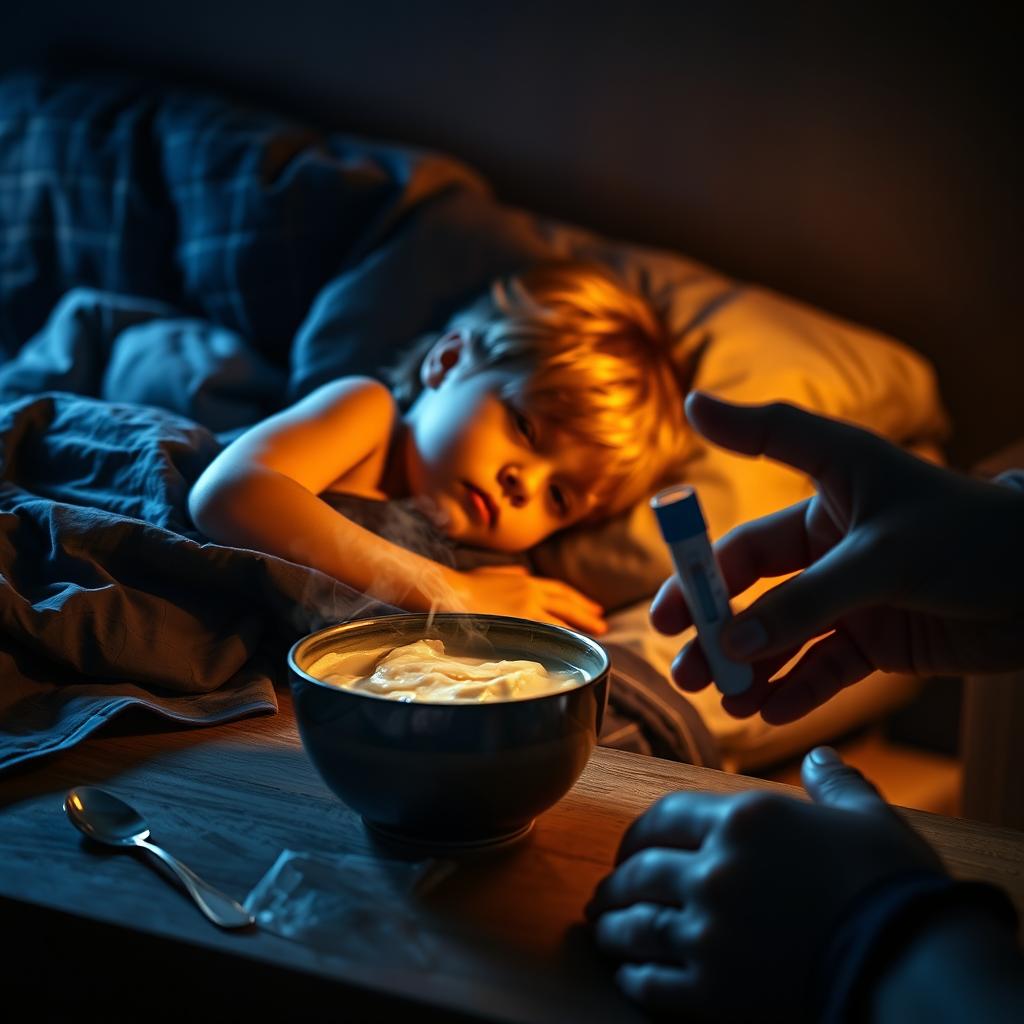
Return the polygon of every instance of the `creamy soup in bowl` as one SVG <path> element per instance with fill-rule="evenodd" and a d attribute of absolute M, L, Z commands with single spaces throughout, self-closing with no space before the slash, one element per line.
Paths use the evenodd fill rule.
<path fill-rule="evenodd" d="M 292 646 L 288 661 L 296 718 L 305 750 L 329 787 L 377 833 L 426 846 L 467 849 L 507 841 L 527 833 L 535 817 L 558 801 L 579 777 L 595 744 L 607 697 L 609 666 L 607 654 L 595 640 L 568 629 L 511 617 L 410 613 L 344 623 L 310 634 Z"/>
<path fill-rule="evenodd" d="M 420 639 L 399 647 L 366 653 L 373 661 L 372 672 L 354 671 L 352 655 L 328 651 L 309 667 L 310 674 L 335 686 L 400 701 L 477 703 L 525 699 L 565 691 L 585 681 L 582 673 L 572 669 L 550 669 L 539 661 L 526 658 L 514 659 L 460 656 L 449 653 L 441 639 Z"/>

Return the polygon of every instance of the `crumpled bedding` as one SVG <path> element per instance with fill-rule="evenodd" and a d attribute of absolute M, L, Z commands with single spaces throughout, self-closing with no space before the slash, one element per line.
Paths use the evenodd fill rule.
<path fill-rule="evenodd" d="M 26 74 L 0 82 L 0 470 L 0 667 L 0 770 L 73 744 L 127 707 L 138 705 L 180 722 L 206 723 L 275 708 L 274 683 L 284 680 L 284 650 L 299 635 L 329 622 L 387 609 L 313 570 L 259 553 L 205 543 L 186 515 L 187 490 L 223 441 L 331 376 L 378 369 L 425 324 L 438 324 L 492 277 L 552 252 L 535 229 L 510 228 L 494 243 L 487 229 L 502 218 L 480 179 L 453 159 L 319 132 L 211 97 L 107 75 L 76 81 Z M 688 703 L 641 663 L 629 666 L 608 720 L 634 747 L 701 763 L 714 763 L 714 746 Z"/>
<path fill-rule="evenodd" d="M 219 447 L 209 431 L 186 419 L 155 409 L 52 392 L 0 406 L 0 524 L 0 620 L 4 641 L 0 656 L 0 769 L 69 746 L 129 706 L 143 706 L 177 722 L 210 723 L 277 708 L 273 680 L 280 679 L 287 646 L 303 633 L 341 619 L 388 608 L 322 574 L 257 552 L 205 544 L 187 519 L 188 487 Z"/>

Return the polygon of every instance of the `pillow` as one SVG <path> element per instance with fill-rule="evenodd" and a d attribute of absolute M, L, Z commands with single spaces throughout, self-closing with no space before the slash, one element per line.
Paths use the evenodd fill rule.
<path fill-rule="evenodd" d="M 486 289 L 493 277 L 550 257 L 590 260 L 609 266 L 630 284 L 645 291 L 658 306 L 671 332 L 673 356 L 682 363 L 700 352 L 693 386 L 741 403 L 783 400 L 863 425 L 899 443 L 941 438 L 946 425 L 931 367 L 923 357 L 895 341 L 759 287 L 743 285 L 681 255 L 606 239 L 588 231 L 501 205 L 483 191 L 450 192 L 421 207 L 378 250 L 322 289 L 293 346 L 291 396 L 294 400 L 336 375 L 382 372 L 402 347 L 425 332 L 441 330 L 451 315 Z M 602 524 L 569 530 L 546 541 L 531 553 L 534 571 L 565 580 L 614 610 L 651 594 L 672 569 L 651 512 L 644 503 Z M 696 437 L 666 477 L 666 482 L 686 481 L 697 487 L 713 538 L 739 523 L 788 505 L 812 493 L 803 475 L 761 459 L 742 458 L 704 445 Z"/>
<path fill-rule="evenodd" d="M 565 254 L 604 261 L 661 302 L 673 339 L 673 355 L 681 362 L 699 353 L 692 387 L 740 403 L 757 403 L 781 400 L 865 427 L 907 446 L 926 446 L 943 438 L 948 428 L 932 366 L 920 354 L 882 334 L 852 324 L 764 288 L 736 283 L 687 259 L 652 249 L 603 241 L 587 233 L 562 228 L 559 238 Z M 622 607 L 651 594 L 673 569 L 652 512 L 643 502 L 629 512 L 607 522 L 554 537 L 533 552 L 533 562 L 539 573 L 561 578 L 586 591 L 608 609 Z M 739 456 L 704 443 L 698 436 L 666 477 L 665 483 L 684 481 L 696 487 L 713 540 L 739 524 L 794 503 L 814 493 L 807 476 L 766 459 Z"/>

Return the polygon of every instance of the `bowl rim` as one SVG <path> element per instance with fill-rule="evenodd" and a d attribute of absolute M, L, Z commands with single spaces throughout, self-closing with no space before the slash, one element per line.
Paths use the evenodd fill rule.
<path fill-rule="evenodd" d="M 608 652 L 599 642 L 590 637 L 569 628 L 535 620 L 504 615 L 457 612 L 401 612 L 343 621 L 326 626 L 305 635 L 292 644 L 287 654 L 287 664 L 290 672 L 304 681 L 333 692 L 390 704 L 421 708 L 431 707 L 448 709 L 493 708 L 505 705 L 522 705 L 551 699 L 583 691 L 595 685 L 610 673 L 611 661 Z M 381 695 L 343 688 L 313 676 L 297 664 L 296 653 L 301 646 L 324 634 L 335 631 L 342 633 L 362 627 L 368 629 L 378 623 L 397 620 L 455 620 L 468 618 L 509 625 L 520 625 L 562 635 L 590 649 L 601 660 L 602 668 L 572 688 L 518 699 L 488 702 L 432 701 L 396 701 Z"/>

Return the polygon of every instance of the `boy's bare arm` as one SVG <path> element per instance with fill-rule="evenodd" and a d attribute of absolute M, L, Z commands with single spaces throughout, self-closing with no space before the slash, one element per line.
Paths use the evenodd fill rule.
<path fill-rule="evenodd" d="M 279 472 L 256 465 L 232 480 L 223 479 L 221 487 L 192 514 L 201 530 L 214 541 L 263 551 L 319 570 L 363 592 L 411 610 L 428 610 L 435 602 L 450 608 L 454 594 L 449 581 L 452 570 L 389 542 L 344 517 L 292 479 Z"/>
<path fill-rule="evenodd" d="M 201 531 L 217 542 L 256 549 L 320 570 L 361 591 L 413 610 L 425 610 L 437 603 L 452 606 L 452 570 L 391 543 L 342 516 L 316 496 L 357 464 L 385 457 L 398 413 L 390 393 L 378 382 L 361 379 L 350 379 L 329 385 L 247 432 L 219 455 L 198 480 L 189 498 L 190 513 Z"/>

